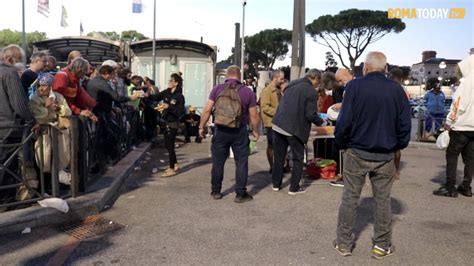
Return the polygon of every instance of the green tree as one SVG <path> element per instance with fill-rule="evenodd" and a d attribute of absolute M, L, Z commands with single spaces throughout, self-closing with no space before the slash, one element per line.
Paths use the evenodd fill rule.
<path fill-rule="evenodd" d="M 145 34 L 140 33 L 135 30 L 130 30 L 126 31 L 122 31 L 121 36 L 121 40 L 123 41 L 127 40 L 128 41 L 138 41 L 143 40 L 148 38 L 144 35 Z"/>
<path fill-rule="evenodd" d="M 289 50 L 288 46 L 291 42 L 291 31 L 284 29 L 277 28 L 279 29 L 269 29 L 261 31 L 255 35 L 249 36 L 245 38 L 245 51 L 248 56 L 247 62 L 250 66 L 256 63 L 263 66 L 264 68 L 268 69 L 272 68 L 274 64 L 277 59 L 283 60 L 287 54 Z"/>
<path fill-rule="evenodd" d="M 405 24 L 399 19 L 389 19 L 387 11 L 367 10 L 349 9 L 341 12 L 335 15 L 325 15 L 318 18 L 306 26 L 306 31 L 312 36 L 314 41 L 331 49 L 338 57 L 342 65 L 348 69 L 355 71 L 356 60 L 363 54 L 368 45 L 377 41 L 387 34 L 392 32 L 399 33 L 405 29 Z M 349 60 L 349 66 L 343 59 L 343 53 L 347 53 Z"/>
<path fill-rule="evenodd" d="M 335 60 L 333 55 L 332 52 L 328 51 L 327 53 L 326 51 L 326 57 L 325 55 L 326 60 L 325 64 L 326 68 L 336 68 L 338 64 L 336 60 Z"/>
<path fill-rule="evenodd" d="M 140 33 L 135 30 L 127 30 L 129 31 L 124 31 L 120 34 L 114 31 L 103 32 L 101 31 L 88 33 L 87 36 L 92 37 L 100 37 L 109 39 L 115 41 L 137 41 L 145 39 L 147 39 L 147 37 L 141 33 Z"/>
<path fill-rule="evenodd" d="M 18 31 L 12 31 L 8 29 L 7 29 L 0 31 L 0 47 L 3 47 L 12 44 L 16 44 L 20 46 L 21 48 L 22 42 L 22 33 Z M 28 59 L 31 55 L 33 50 L 33 43 L 47 39 L 46 33 L 42 32 L 34 31 L 36 32 L 32 32 L 26 33 L 26 50 L 25 52 Z"/>

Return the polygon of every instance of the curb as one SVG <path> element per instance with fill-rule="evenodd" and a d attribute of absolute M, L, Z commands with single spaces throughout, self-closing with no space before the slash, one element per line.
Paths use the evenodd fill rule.
<path fill-rule="evenodd" d="M 152 143 L 142 143 L 136 149 L 131 151 L 118 163 L 114 166 L 106 171 L 106 173 L 102 176 L 87 190 L 86 194 L 80 196 L 76 198 L 71 198 L 66 200 L 69 206 L 69 213 L 63 213 L 55 209 L 41 207 L 36 204 L 28 208 L 0 213 L 0 235 L 17 232 L 18 233 L 27 227 L 34 228 L 49 225 L 63 224 L 72 221 L 82 219 L 87 216 L 100 213 L 107 207 L 115 197 L 121 186 L 131 173 L 136 165 L 150 148 Z"/>
<path fill-rule="evenodd" d="M 438 148 L 437 149 L 436 143 L 428 142 L 410 141 L 408 147 L 409 148 L 426 149 L 442 151 Z"/>

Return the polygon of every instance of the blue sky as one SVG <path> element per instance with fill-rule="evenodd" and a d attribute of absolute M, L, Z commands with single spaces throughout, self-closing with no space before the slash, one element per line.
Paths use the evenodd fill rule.
<path fill-rule="evenodd" d="M 407 28 L 400 34 L 389 34 L 379 41 L 369 46 L 367 50 L 378 50 L 386 53 L 390 64 L 411 65 L 420 61 L 423 50 L 436 50 L 439 57 L 450 58 L 463 58 L 474 45 L 474 18 L 472 14 L 474 10 L 474 1 L 460 0 L 433 0 L 429 1 L 391 0 L 306 0 L 306 22 L 310 23 L 321 15 L 334 14 L 346 9 L 353 8 L 379 10 L 386 10 L 390 8 L 442 8 L 461 7 L 466 9 L 466 17 L 462 19 L 436 19 L 404 19 Z M 134 29 L 152 38 L 153 0 L 142 0 L 144 7 L 143 14 L 132 14 L 132 0 L 50 0 L 50 15 L 48 19 L 36 12 L 37 0 L 26 0 L 26 31 L 45 31 L 50 38 L 79 35 L 79 23 L 82 22 L 85 32 L 96 31 L 118 31 Z M 219 47 L 218 60 L 227 58 L 234 43 L 234 23 L 242 21 L 242 0 L 157 0 L 157 38 L 179 38 L 197 40 L 203 35 L 205 43 Z M 247 0 L 245 34 L 251 35 L 268 28 L 281 28 L 292 29 L 293 0 Z M 9 12 L 3 12 L 0 21 L 0 29 L 21 30 L 21 0 L 9 1 Z M 320 68 L 324 67 L 324 55 L 328 48 L 314 43 L 308 35 L 306 41 L 306 66 Z M 67 9 L 69 28 L 60 28 L 61 4 Z M 281 62 L 277 62 L 275 66 L 286 65 L 290 63 L 289 57 Z"/>

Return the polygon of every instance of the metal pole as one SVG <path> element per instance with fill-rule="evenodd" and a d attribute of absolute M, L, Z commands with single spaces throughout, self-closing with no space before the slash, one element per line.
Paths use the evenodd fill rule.
<path fill-rule="evenodd" d="M 241 65 L 240 60 L 241 56 L 240 55 L 241 49 L 240 30 L 240 23 L 235 23 L 235 37 L 234 52 L 234 56 L 232 64 L 240 66 Z"/>
<path fill-rule="evenodd" d="M 156 39 L 156 0 L 154 0 L 154 4 L 153 19 L 153 34 L 152 53 L 152 58 L 153 56 L 152 65 L 152 74 L 153 80 L 156 80 L 156 50 L 156 43 L 155 45 Z"/>
<path fill-rule="evenodd" d="M 305 0 L 294 0 L 293 26 L 292 37 L 292 51 L 291 74 L 291 80 L 295 79 L 300 78 L 304 75 L 305 53 Z"/>
<path fill-rule="evenodd" d="M 26 54 L 26 40 L 25 23 L 25 0 L 22 0 L 22 48 Z M 24 62 L 25 64 L 27 63 L 25 62 Z"/>
<path fill-rule="evenodd" d="M 242 24 L 242 33 L 241 52 L 241 80 L 244 80 L 244 61 L 245 43 L 245 12 L 246 0 L 243 0 L 242 3 L 243 7 Z"/>

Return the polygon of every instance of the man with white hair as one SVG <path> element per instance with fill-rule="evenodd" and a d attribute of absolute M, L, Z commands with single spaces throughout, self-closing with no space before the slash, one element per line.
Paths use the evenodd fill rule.
<path fill-rule="evenodd" d="M 390 191 L 395 177 L 394 152 L 407 147 L 410 138 L 411 126 L 410 108 L 403 89 L 397 82 L 387 79 L 384 73 L 386 68 L 386 56 L 380 52 L 370 52 L 365 59 L 363 72 L 364 76 L 348 83 L 346 88 L 343 102 L 336 126 L 335 137 L 337 146 L 342 149 L 346 149 L 344 156 L 344 190 L 339 211 L 337 230 L 337 238 L 334 242 L 334 247 L 341 256 L 351 256 L 354 245 L 354 237 L 352 230 L 356 221 L 356 211 L 361 192 L 367 175 L 370 179 L 375 202 L 374 223 L 374 231 L 372 257 L 380 259 L 393 254 L 394 250 L 391 241 L 392 226 Z"/>
<path fill-rule="evenodd" d="M 34 119 L 28 107 L 28 99 L 22 86 L 20 78 L 14 65 L 25 61 L 25 55 L 23 50 L 17 45 L 10 45 L 2 49 L 1 53 L 2 55 L 0 63 L 0 167 L 0 186 L 15 183 L 14 178 L 10 175 L 17 172 L 18 168 L 16 159 L 10 160 L 9 165 L 4 165 L 5 161 L 11 156 L 16 147 L 5 147 L 4 145 L 20 143 L 22 138 L 22 129 L 17 127 L 26 124 L 33 124 Z M 14 198 L 15 189 L 3 190 L 0 197 L 0 204 L 7 203 Z M 10 171 L 5 171 L 4 167 L 8 169 Z"/>

